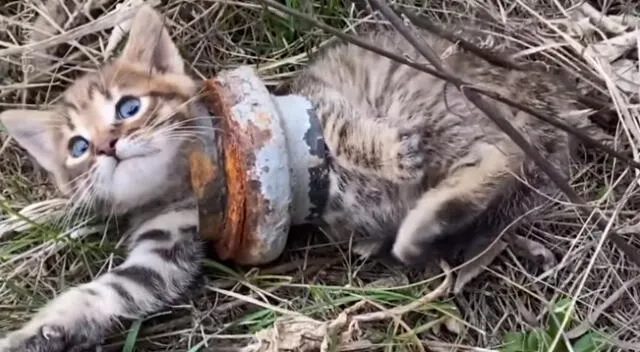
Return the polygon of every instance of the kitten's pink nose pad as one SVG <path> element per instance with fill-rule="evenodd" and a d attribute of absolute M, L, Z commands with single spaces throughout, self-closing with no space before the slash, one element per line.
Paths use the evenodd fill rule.
<path fill-rule="evenodd" d="M 116 144 L 118 140 L 117 138 L 112 138 L 114 139 L 108 139 L 96 144 L 95 149 L 96 147 L 96 154 L 99 155 L 103 155 L 107 156 L 116 157 Z"/>

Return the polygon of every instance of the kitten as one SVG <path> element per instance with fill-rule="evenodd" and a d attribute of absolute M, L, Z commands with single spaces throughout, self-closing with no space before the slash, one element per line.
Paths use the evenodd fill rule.
<path fill-rule="evenodd" d="M 161 16 L 149 7 L 142 7 L 134 19 L 129 38 L 120 57 L 97 72 L 79 78 L 66 90 L 59 105 L 51 111 L 9 110 L 0 114 L 0 120 L 12 137 L 44 168 L 49 172 L 59 188 L 75 202 L 88 203 L 104 215 L 129 215 L 132 226 L 126 234 L 129 238 L 129 255 L 121 265 L 91 282 L 69 289 L 50 302 L 21 329 L 0 340 L 0 351 L 66 351 L 73 347 L 85 347 L 99 343 L 106 333 L 122 319 L 137 319 L 154 312 L 183 296 L 198 274 L 203 250 L 198 234 L 197 204 L 190 190 L 188 154 L 194 143 L 194 107 L 190 102 L 197 94 L 198 84 L 185 73 L 183 60 L 163 24 Z"/>
<path fill-rule="evenodd" d="M 51 174 L 59 188 L 77 202 L 85 202 L 107 215 L 112 212 L 131 216 L 129 256 L 123 264 L 89 283 L 67 290 L 42 309 L 28 324 L 0 341 L 1 351 L 65 351 L 72 347 L 96 345 L 121 319 L 137 319 L 156 311 L 183 295 L 197 275 L 203 248 L 198 238 L 197 208 L 188 183 L 187 154 L 196 138 L 190 135 L 197 83 L 184 72 L 183 61 L 162 24 L 161 16 L 149 7 L 143 7 L 134 19 L 129 39 L 121 56 L 95 73 L 80 78 L 65 92 L 61 104 L 53 111 L 6 111 L 0 114 L 0 121 L 23 148 Z M 442 81 L 352 45 L 342 44 L 327 49 L 291 82 L 291 92 L 307 97 L 313 104 L 323 126 L 326 143 L 331 156 L 327 207 L 322 220 L 338 234 L 357 232 L 389 243 L 391 253 L 400 261 L 410 265 L 441 257 L 449 258 L 492 237 L 511 220 L 527 211 L 541 199 L 533 188 L 549 194 L 555 190 L 546 178 L 507 136 L 473 106 L 455 88 Z M 444 59 L 446 64 L 466 79 L 554 114 L 575 109 L 561 82 L 547 74 L 514 72 L 494 67 L 470 55 L 454 52 Z M 535 119 L 502 105 L 501 109 L 550 162 L 567 171 L 570 147 L 569 136 Z M 365 34 L 363 38 L 393 52 L 404 53 L 421 62 L 425 61 L 395 32 L 381 31 Z M 444 41 L 427 36 L 429 43 L 441 54 L 450 46 Z M 585 119 L 568 118 L 572 125 L 589 128 Z"/>
<path fill-rule="evenodd" d="M 556 187 L 521 149 L 453 85 L 415 69 L 395 62 L 352 44 L 340 44 L 325 50 L 288 84 L 289 91 L 306 97 L 313 103 L 324 129 L 325 139 L 331 156 L 329 201 L 323 216 L 332 233 L 346 237 L 353 233 L 373 238 L 373 245 L 365 240 L 363 248 L 373 248 L 373 255 L 388 255 L 404 264 L 422 267 L 445 259 L 453 264 L 470 259 L 485 248 L 509 224 L 557 191 Z M 501 94 L 552 116 L 563 116 L 567 123 L 606 143 L 612 140 L 583 114 L 579 114 L 572 91 L 561 77 L 546 72 L 514 71 L 494 66 L 472 54 L 456 50 L 452 43 L 423 31 L 422 38 L 442 57 L 444 65 L 468 82 Z M 540 154 L 568 177 L 571 152 L 575 145 L 570 135 L 534 117 L 503 104 L 494 103 L 503 114 Z M 363 36 L 364 40 L 390 52 L 401 54 L 418 63 L 429 64 L 401 35 L 392 30 L 377 30 Z"/>

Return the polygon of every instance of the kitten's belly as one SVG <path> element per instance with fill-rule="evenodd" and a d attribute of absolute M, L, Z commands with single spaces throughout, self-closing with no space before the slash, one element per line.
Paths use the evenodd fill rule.
<path fill-rule="evenodd" d="M 417 190 L 408 188 L 404 189 L 392 183 L 366 176 L 353 174 L 345 171 L 338 173 L 334 172 L 330 173 L 330 186 L 329 199 L 322 219 L 332 228 L 334 235 L 340 237 L 354 235 L 362 235 L 375 237 L 394 236 L 407 212 L 413 205 L 421 192 Z"/>

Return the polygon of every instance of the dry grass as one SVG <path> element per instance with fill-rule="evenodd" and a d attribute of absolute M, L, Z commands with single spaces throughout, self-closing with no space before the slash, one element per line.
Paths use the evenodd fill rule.
<path fill-rule="evenodd" d="M 560 343 L 588 331 L 599 331 L 613 343 L 613 350 L 640 350 L 640 295 L 638 269 L 608 243 L 594 225 L 594 219 L 582 217 L 562 199 L 549 202 L 533 226 L 517 230 L 548 246 L 560 261 L 550 272 L 540 273 L 507 250 L 459 296 L 427 305 L 424 309 L 389 322 L 362 325 L 360 340 L 342 346 L 342 350 L 468 350 L 498 350 L 506 333 L 548 328 L 547 316 L 555 301 L 567 299 L 575 305 L 575 322 L 565 328 Z M 110 336 L 107 350 L 129 350 L 148 351 L 209 350 L 213 346 L 244 346 L 256 331 L 272 326 L 276 318 L 296 311 L 320 321 L 333 321 L 346 308 L 364 299 L 377 309 L 389 309 L 415 300 L 436 286 L 422 275 L 352 258 L 343 245 L 327 244 L 322 233 L 292 239 L 291 248 L 274 264 L 258 269 L 228 267 L 211 261 L 206 263 L 205 285 L 184 302 Z M 597 33 L 606 24 L 589 25 L 569 1 L 435 0 L 427 3 L 402 1 L 409 8 L 420 9 L 438 22 L 449 23 L 465 17 L 475 17 L 490 38 L 486 43 L 508 46 L 525 59 L 540 59 L 563 68 L 579 81 L 585 93 L 611 102 L 597 118 L 619 137 L 620 147 L 636 156 L 640 138 L 638 123 L 638 87 L 613 72 L 625 62 L 638 73 L 637 33 L 627 34 L 627 46 L 620 56 L 613 53 L 614 46 L 601 40 L 630 32 L 640 23 L 640 11 L 629 3 L 602 2 L 609 19 L 630 24 L 619 33 Z M 301 21 L 262 7 L 259 1 L 177 0 L 160 5 L 171 31 L 192 72 L 201 78 L 214 76 L 219 70 L 242 64 L 255 64 L 266 82 L 272 85 L 294 74 L 315 51 L 332 37 Z M 12 330 L 28 319 L 34 310 L 68 286 L 89 280 L 117 264 L 122 258 L 116 237 L 99 229 L 92 234 L 74 233 L 46 223 L 20 232 L 0 232 L 0 331 Z M 8 29 L 0 33 L 0 109 L 55 103 L 57 96 L 77 75 L 102 63 L 111 29 L 101 17 L 115 9 L 116 1 L 92 1 L 103 6 L 82 14 L 65 28 L 51 54 L 53 68 L 38 76 L 19 56 L 28 51 L 26 34 L 37 14 L 30 2 L 13 1 L 1 7 L 0 24 Z M 586 150 L 573 167 L 572 186 L 614 220 L 612 226 L 624 233 L 638 246 L 633 232 L 638 230 L 638 172 L 607 156 Z M 56 196 L 43 175 L 14 143 L 2 136 L 0 169 L 1 205 L 5 215 Z M 287 4 L 348 33 L 374 23 L 374 18 L 341 0 L 311 1 L 287 0 Z M 99 19 L 90 23 L 88 15 Z"/>

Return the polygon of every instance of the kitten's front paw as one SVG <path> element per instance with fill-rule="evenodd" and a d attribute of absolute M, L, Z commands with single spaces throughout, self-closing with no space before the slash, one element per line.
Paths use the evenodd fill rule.
<path fill-rule="evenodd" d="M 54 325 L 43 325 L 38 328 L 30 329 L 25 329 L 11 333 L 7 337 L 0 340 L 0 352 L 59 352 L 72 351 L 67 344 L 67 335 L 62 327 Z"/>
<path fill-rule="evenodd" d="M 394 163 L 394 172 L 399 180 L 404 182 L 411 181 L 419 182 L 424 174 L 426 156 L 424 150 L 424 144 L 422 136 L 414 131 L 407 131 L 398 133 L 398 140 L 395 147 L 392 151 L 395 162 Z"/>

